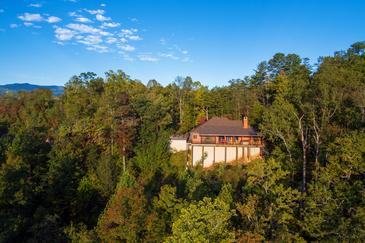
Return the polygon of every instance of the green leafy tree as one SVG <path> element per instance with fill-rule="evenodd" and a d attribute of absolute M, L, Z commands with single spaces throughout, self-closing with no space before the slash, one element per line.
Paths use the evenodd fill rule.
<path fill-rule="evenodd" d="M 241 216 L 243 232 L 241 237 L 251 235 L 262 239 L 280 241 L 287 241 L 300 240 L 300 236 L 294 232 L 297 232 L 296 210 L 299 206 L 300 193 L 296 189 L 286 186 L 283 182 L 289 173 L 283 169 L 279 163 L 272 159 L 268 159 L 266 162 L 263 160 L 257 160 L 248 165 L 247 170 L 247 183 L 243 190 L 243 202 L 237 204 L 237 209 Z"/>
<path fill-rule="evenodd" d="M 328 163 L 320 168 L 318 179 L 310 184 L 302 226 L 305 233 L 313 240 L 334 240 L 362 242 L 365 238 L 365 233 L 364 229 L 365 223 L 364 210 L 365 204 L 364 195 L 364 182 L 362 178 L 365 172 L 365 167 L 364 163 L 365 159 L 365 133 L 361 132 L 359 133 L 355 132 L 353 133 L 336 139 L 329 147 L 329 158 Z"/>
<path fill-rule="evenodd" d="M 172 224 L 172 235 L 165 239 L 166 242 L 175 242 L 179 241 L 186 242 L 234 242 L 234 233 L 231 228 L 230 219 L 234 215 L 234 211 L 230 207 L 229 202 L 222 200 L 225 199 L 229 199 L 225 196 L 219 197 L 213 200 L 206 197 L 202 200 L 197 202 L 193 202 L 182 208 L 179 215 Z"/>

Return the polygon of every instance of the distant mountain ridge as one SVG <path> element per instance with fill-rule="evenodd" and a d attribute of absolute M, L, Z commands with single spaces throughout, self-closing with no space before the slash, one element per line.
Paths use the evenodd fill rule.
<path fill-rule="evenodd" d="M 62 86 L 50 85 L 51 86 L 41 85 L 37 85 L 26 83 L 12 83 L 14 84 L 10 84 L 0 85 L 0 94 L 2 93 L 13 92 L 24 91 L 28 92 L 37 89 L 48 89 L 52 91 L 54 95 L 58 96 L 59 95 L 63 94 L 64 90 L 64 87 Z"/>

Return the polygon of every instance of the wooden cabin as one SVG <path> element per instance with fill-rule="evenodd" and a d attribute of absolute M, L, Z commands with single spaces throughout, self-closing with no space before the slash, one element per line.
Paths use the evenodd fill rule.
<path fill-rule="evenodd" d="M 187 137 L 186 144 L 185 146 L 187 151 L 188 165 L 193 166 L 200 164 L 204 167 L 209 167 L 216 163 L 227 163 L 237 161 L 248 162 L 262 156 L 262 151 L 263 143 L 262 139 L 253 128 L 249 126 L 248 117 L 245 117 L 241 120 L 231 120 L 227 118 L 221 118 L 215 117 L 211 119 L 193 129 Z M 184 142 L 181 140 L 180 144 Z"/>

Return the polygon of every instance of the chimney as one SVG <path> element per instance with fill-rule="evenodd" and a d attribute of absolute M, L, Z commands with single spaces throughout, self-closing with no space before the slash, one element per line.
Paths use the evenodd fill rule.
<path fill-rule="evenodd" d="M 205 117 L 199 117 L 198 121 L 198 125 L 200 125 L 204 124 L 207 120 Z"/>
<path fill-rule="evenodd" d="M 247 116 L 243 116 L 242 122 L 243 124 L 243 128 L 249 128 L 249 124 L 248 117 Z"/>

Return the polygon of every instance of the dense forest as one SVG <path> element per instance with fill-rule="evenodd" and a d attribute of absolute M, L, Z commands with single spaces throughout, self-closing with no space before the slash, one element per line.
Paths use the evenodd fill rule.
<path fill-rule="evenodd" d="M 260 63 L 252 76 L 229 81 L 227 86 L 209 88 L 189 77 L 177 77 L 175 81 L 165 87 L 152 79 L 146 84 L 132 79 L 122 71 L 108 71 L 104 79 L 91 72 L 72 77 L 66 85 L 64 94 L 55 97 L 48 89 L 0 95 L 0 242 L 243 242 L 268 241 L 280 242 L 333 241 L 348 242 L 365 242 L 365 42 L 357 42 L 346 51 L 335 52 L 333 56 L 321 57 L 315 66 L 297 55 L 277 53 L 269 60 Z M 251 123 L 263 137 L 265 142 L 265 157 L 244 165 L 219 165 L 211 169 L 186 168 L 184 153 L 170 153 L 169 138 L 172 134 L 184 134 L 206 117 L 223 116 L 238 119 L 242 113 L 248 114 Z"/>

